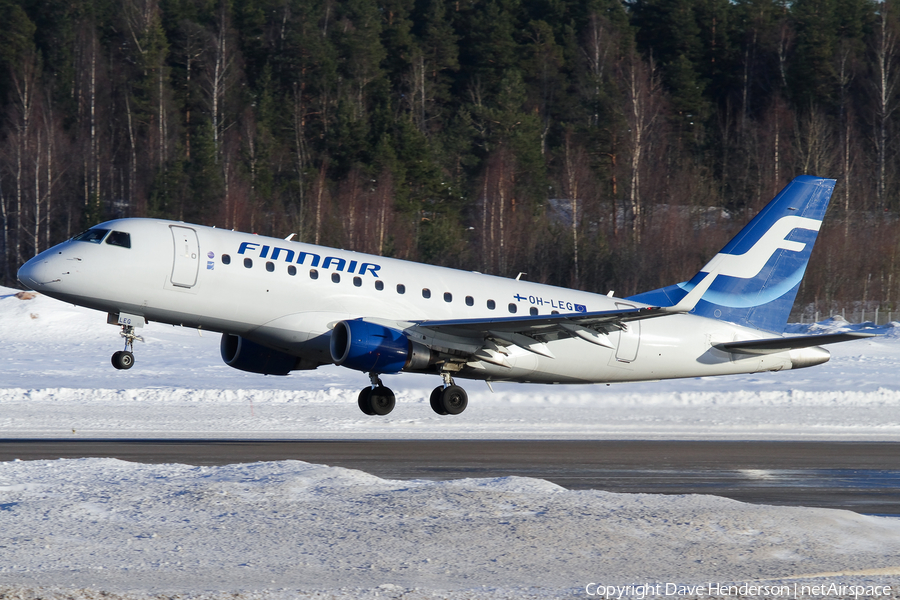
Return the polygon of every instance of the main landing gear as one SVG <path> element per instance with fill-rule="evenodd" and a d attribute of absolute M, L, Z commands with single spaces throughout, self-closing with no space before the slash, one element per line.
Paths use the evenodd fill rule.
<path fill-rule="evenodd" d="M 358 404 L 363 413 L 370 415 L 376 415 L 383 416 L 389 414 L 393 409 L 395 405 L 395 397 L 393 391 L 383 385 L 377 373 L 370 373 L 371 386 L 362 389 L 359 394 L 358 399 Z"/>
<path fill-rule="evenodd" d="M 457 415 L 463 412 L 467 406 L 467 394 L 464 389 L 456 385 L 448 372 L 440 372 L 444 381 L 443 385 L 437 387 L 431 392 L 430 399 L 430 404 L 433 411 L 440 415 Z"/>
<path fill-rule="evenodd" d="M 119 334 L 125 338 L 125 350 L 114 352 L 111 358 L 112 365 L 117 369 L 121 370 L 130 369 L 134 363 L 133 344 L 135 340 L 142 340 L 141 337 L 135 334 L 135 328 L 130 325 L 122 325 L 122 330 Z"/>
<path fill-rule="evenodd" d="M 467 406 L 467 394 L 464 389 L 454 383 L 449 373 L 442 371 L 443 385 L 437 387 L 431 392 L 430 399 L 431 408 L 439 415 L 457 415 L 463 412 Z M 361 411 L 368 415 L 378 415 L 383 416 L 389 414 L 395 406 L 395 396 L 392 390 L 384 386 L 377 373 L 369 373 L 371 385 L 361 390 L 358 397 L 358 404 Z"/>

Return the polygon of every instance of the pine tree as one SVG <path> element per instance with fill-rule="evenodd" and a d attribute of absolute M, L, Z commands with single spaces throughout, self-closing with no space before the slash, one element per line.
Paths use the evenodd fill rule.
<path fill-rule="evenodd" d="M 796 41 L 794 55 L 789 72 L 789 95 L 795 106 L 805 110 L 818 103 L 832 109 L 836 101 L 834 84 L 836 77 L 833 58 L 838 46 L 838 30 L 835 11 L 837 0 L 798 0 L 791 5 L 791 14 L 795 23 Z"/>

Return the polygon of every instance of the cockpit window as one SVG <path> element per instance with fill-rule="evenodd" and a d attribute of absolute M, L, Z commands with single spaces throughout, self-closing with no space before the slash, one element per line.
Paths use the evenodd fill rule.
<path fill-rule="evenodd" d="M 126 232 L 112 231 L 106 240 L 107 244 L 118 246 L 126 248 L 131 248 L 130 238 L 130 234 Z"/>
<path fill-rule="evenodd" d="M 73 238 L 74 241 L 84 241 L 100 244 L 104 237 L 109 231 L 108 229 L 103 229 L 95 228 L 86 231 L 78 235 Z"/>

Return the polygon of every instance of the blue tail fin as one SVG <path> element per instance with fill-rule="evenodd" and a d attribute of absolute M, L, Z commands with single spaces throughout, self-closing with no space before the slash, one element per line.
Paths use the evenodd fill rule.
<path fill-rule="evenodd" d="M 832 193 L 836 180 L 800 175 L 791 182 L 702 269 L 690 281 L 632 296 L 630 300 L 658 306 L 682 307 L 694 314 L 781 334 L 784 329 Z"/>

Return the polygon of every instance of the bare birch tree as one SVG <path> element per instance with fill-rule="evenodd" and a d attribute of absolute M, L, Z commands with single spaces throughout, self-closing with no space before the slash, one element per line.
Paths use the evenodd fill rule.
<path fill-rule="evenodd" d="M 230 30 L 230 20 L 226 3 L 221 1 L 217 16 L 214 29 L 209 35 L 205 55 L 204 75 L 208 109 L 213 128 L 213 140 L 216 150 L 217 160 L 222 159 L 222 148 L 224 132 L 232 125 L 225 116 L 225 104 L 226 96 L 234 82 L 235 58 L 236 51 L 233 47 L 233 42 Z"/>
<path fill-rule="evenodd" d="M 16 264 L 23 264 L 25 256 L 24 239 L 27 232 L 25 220 L 25 207 L 29 190 L 29 173 L 33 173 L 35 158 L 34 154 L 37 104 L 39 100 L 38 83 L 41 68 L 39 58 L 32 48 L 11 72 L 11 77 L 13 92 L 12 97 L 9 136 L 13 146 L 14 162 L 14 186 L 15 210 L 14 244 Z"/>
<path fill-rule="evenodd" d="M 628 142 L 630 153 L 628 168 L 629 178 L 628 201 L 626 209 L 635 243 L 640 243 L 644 215 L 642 175 L 647 166 L 647 158 L 650 154 L 651 146 L 655 141 L 655 131 L 660 121 L 663 108 L 663 96 L 662 83 L 651 58 L 649 64 L 645 63 L 635 51 L 631 49 L 622 59 L 620 69 L 620 81 L 625 97 L 624 116 L 628 126 Z"/>
<path fill-rule="evenodd" d="M 102 59 L 95 24 L 86 22 L 80 30 L 82 34 L 78 45 L 76 57 L 76 71 L 79 75 L 76 81 L 75 94 L 77 100 L 81 167 L 81 195 L 83 204 L 83 213 L 88 221 L 95 221 L 102 216 L 102 151 L 100 114 L 102 106 L 100 97 L 106 87 L 101 87 L 105 82 Z"/>
<path fill-rule="evenodd" d="M 831 171 L 834 154 L 834 133 L 833 128 L 823 110 L 818 107 L 814 106 L 801 116 L 795 130 L 796 149 L 801 173 L 819 176 L 826 176 Z"/>
<path fill-rule="evenodd" d="M 848 213 L 850 209 L 851 148 L 852 126 L 852 118 L 849 94 L 850 86 L 854 78 L 852 49 L 848 40 L 844 40 L 837 51 L 836 62 L 836 73 L 839 90 L 839 133 L 840 147 L 839 154 L 844 214 Z"/>
<path fill-rule="evenodd" d="M 874 60 L 874 74 L 875 130 L 874 134 L 877 157 L 876 190 L 876 199 L 879 209 L 883 210 L 886 206 L 887 154 L 889 142 L 889 123 L 897 105 L 898 66 L 897 61 L 897 32 L 893 24 L 893 16 L 889 12 L 889 3 L 885 1 L 879 4 L 878 19 L 876 24 L 873 50 Z"/>
<path fill-rule="evenodd" d="M 191 160 L 191 145 L 192 125 L 191 121 L 193 102 L 193 89 L 195 73 L 204 56 L 206 33 L 198 24 L 190 21 L 183 21 L 179 28 L 181 35 L 178 51 L 183 61 L 185 72 L 185 105 L 184 109 L 185 141 L 185 155 L 187 160 Z"/>
<path fill-rule="evenodd" d="M 594 127 L 600 126 L 600 100 L 603 81 L 606 75 L 606 70 L 610 55 L 614 48 L 615 40 L 609 28 L 608 21 L 596 13 L 592 13 L 589 18 L 585 42 L 582 47 L 582 51 L 587 62 L 592 112 L 590 116 L 590 125 Z"/>
<path fill-rule="evenodd" d="M 585 207 L 584 203 L 588 190 L 587 180 L 590 172 L 587 156 L 582 147 L 576 145 L 572 138 L 572 130 L 567 130 L 564 141 L 562 189 L 563 195 L 569 205 L 570 214 L 568 224 L 570 228 L 573 246 L 573 286 L 579 287 L 581 279 L 580 254 L 580 234 Z"/>
<path fill-rule="evenodd" d="M 307 109 L 303 96 L 303 84 L 299 82 L 294 82 L 292 98 L 292 121 L 295 165 L 298 188 L 298 207 L 299 221 L 301 225 L 299 235 L 301 241 L 305 239 L 302 225 L 305 219 L 306 204 L 306 173 L 309 157 L 306 128 L 307 128 Z"/>
<path fill-rule="evenodd" d="M 488 159 L 483 177 L 481 202 L 482 214 L 481 240 L 482 248 L 482 270 L 486 272 L 506 273 L 508 266 L 508 236 L 515 219 L 514 176 L 515 158 L 506 146 L 501 145 Z"/>

